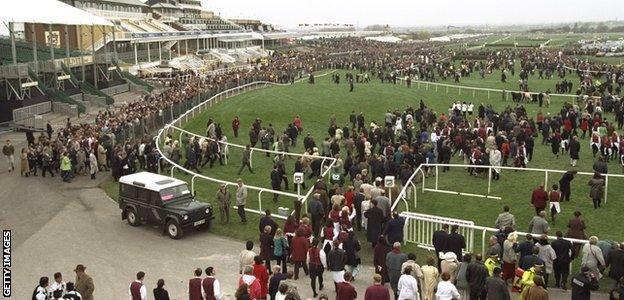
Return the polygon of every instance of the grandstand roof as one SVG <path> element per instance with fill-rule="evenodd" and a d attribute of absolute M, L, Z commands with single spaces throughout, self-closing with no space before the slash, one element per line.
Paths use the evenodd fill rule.
<path fill-rule="evenodd" d="M 11 1 L 11 5 L 5 5 L 0 12 L 0 22 L 29 23 L 58 24 L 73 25 L 99 25 L 114 26 L 111 22 L 82 10 L 55 0 L 22 0 L 18 1 Z"/>
<path fill-rule="evenodd" d="M 164 2 L 158 3 L 150 6 L 153 8 L 159 8 L 161 7 L 166 8 L 177 9 L 181 9 L 181 8 L 175 5 L 169 3 Z"/>
<path fill-rule="evenodd" d="M 100 0 L 104 2 L 108 2 L 122 4 L 136 6 L 149 6 L 144 3 L 138 0 Z"/>

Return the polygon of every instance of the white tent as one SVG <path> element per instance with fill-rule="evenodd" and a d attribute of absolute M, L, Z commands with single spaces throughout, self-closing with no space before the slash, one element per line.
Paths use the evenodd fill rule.
<path fill-rule="evenodd" d="M 0 22 L 9 23 L 31 23 L 52 24 L 75 25 L 97 25 L 114 26 L 111 22 L 82 10 L 56 0 L 12 0 L 3 2 L 3 7 L 0 11 Z"/>

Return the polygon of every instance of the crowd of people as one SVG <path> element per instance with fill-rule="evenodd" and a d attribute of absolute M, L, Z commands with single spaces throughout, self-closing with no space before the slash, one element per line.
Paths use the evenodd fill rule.
<path fill-rule="evenodd" d="M 576 167 L 584 140 L 598 159 L 594 164 L 596 174 L 589 184 L 594 207 L 599 208 L 604 194 L 604 174 L 608 173 L 608 163 L 614 161 L 624 166 L 623 142 L 617 132 L 624 124 L 624 103 L 619 96 L 624 80 L 624 72 L 616 67 L 580 61 L 548 50 L 527 50 L 478 53 L 484 61 L 460 60 L 460 66 L 454 64 L 450 53 L 433 44 L 417 49 L 408 44 L 391 45 L 354 39 L 310 41 L 313 52 L 282 52 L 246 71 L 238 70 L 212 77 L 187 77 L 183 80 L 170 80 L 166 90 L 120 108 L 98 112 L 94 125 L 68 122 L 55 132 L 49 123 L 46 131 L 37 137 L 31 132 L 27 133 L 28 146 L 19 150 L 22 176 L 59 175 L 66 182 L 74 177 L 88 174 L 94 179 L 98 172 L 110 170 L 114 179 L 141 169 L 158 172 L 161 155 L 198 172 L 208 163 L 210 167 L 227 156 L 226 135 L 219 124 L 209 119 L 205 139 L 186 136 L 181 145 L 171 137 L 165 139 L 162 153 L 158 151 L 151 133 L 167 117 L 162 114 L 169 107 L 255 80 L 289 83 L 313 71 L 330 68 L 346 69 L 353 73 L 348 81 L 350 86 L 374 78 L 395 85 L 399 79 L 433 81 L 450 78 L 458 82 L 475 71 L 483 76 L 500 69 L 502 80 L 515 75 L 514 61 L 520 60 L 520 89 L 529 92 L 528 80 L 536 71 L 540 76 L 564 78 L 576 73 L 579 81 L 576 100 L 563 104 L 559 113 L 529 115 L 524 104 L 515 103 L 498 112 L 490 105 L 455 102 L 444 112 L 435 111 L 421 100 L 417 107 L 389 110 L 378 120 L 352 110 L 348 121 L 341 125 L 334 115 L 330 117 L 326 137 L 319 143 L 309 134 L 302 139 L 306 154 L 295 162 L 295 172 L 305 172 L 308 178 L 317 178 L 306 214 L 291 216 L 281 229 L 268 213 L 259 223 L 260 253 L 256 255 L 250 242 L 242 253 L 237 299 L 297 299 L 297 283 L 301 269 L 309 277 L 314 296 L 322 297 L 324 270 L 331 272 L 337 299 L 355 299 L 358 294 L 350 282 L 358 277 L 361 245 L 354 232 L 365 229 L 367 241 L 373 250 L 376 275 L 370 288 L 366 290 L 365 299 L 389 299 L 392 293 L 396 299 L 450 299 L 462 297 L 484 299 L 490 294 L 508 298 L 507 283 L 511 281 L 525 299 L 538 299 L 548 286 L 551 273 L 555 273 L 555 286 L 566 288 L 568 283 L 565 266 L 576 257 L 581 257 L 583 268 L 570 282 L 574 299 L 587 299 L 589 291 L 595 289 L 603 267 L 611 267 L 609 276 L 615 280 L 614 290 L 623 289 L 619 283 L 624 271 L 621 245 L 604 250 L 596 237 L 590 237 L 588 245 L 565 244 L 564 233 L 557 232 L 558 240 L 551 243 L 542 237 L 527 236 L 525 243 L 518 242 L 515 226 L 500 216 L 496 226 L 502 231 L 491 239 L 487 256 L 465 254 L 465 241 L 453 226 L 434 234 L 435 256 L 426 258 L 426 265 L 419 266 L 414 253 L 401 253 L 404 220 L 392 211 L 393 200 L 389 195 L 398 195 L 398 187 L 385 187 L 382 178 L 393 174 L 404 187 L 416 168 L 425 163 L 449 164 L 452 157 L 459 154 L 471 176 L 490 172 L 473 166 L 507 166 L 526 167 L 532 159 L 536 141 L 551 148 L 554 159 L 563 154 L 570 156 L 570 167 Z M 288 152 L 303 134 L 302 119 L 297 115 L 283 133 L 258 119 L 249 125 L 249 145 L 243 154 L 239 174 L 247 167 L 250 173 L 249 152 L 252 147 Z M 548 232 L 547 212 L 553 223 L 561 208 L 560 202 L 570 199 L 570 184 L 576 173 L 573 168 L 548 192 L 535 191 L 531 201 L 537 211 L 528 231 L 539 236 Z M 194 299 L 221 299 L 214 267 L 195 270 L 193 283 Z M 37 299 L 57 299 L 74 290 L 88 300 L 89 292 L 77 280 L 73 290 L 68 283 L 57 293 L 59 282 L 55 285 L 43 277 L 33 295 Z M 284 157 L 277 155 L 270 177 L 272 188 L 279 191 L 283 181 L 288 189 Z M 145 299 L 145 273 L 140 272 L 129 288 L 131 299 Z M 568 237 L 585 239 L 580 211 L 570 223 Z M 330 185 L 321 178 L 323 157 L 332 157 L 337 160 L 330 172 Z M 7 140 L 3 150 L 11 172 L 15 169 L 13 144 Z M 164 281 L 159 280 L 154 294 L 165 300 Z M 234 137 L 244 125 L 236 116 L 231 123 Z M 492 168 L 493 179 L 500 180 L 501 169 Z M 572 92 L 571 81 L 565 81 L 566 92 Z M 75 272 L 85 275 L 83 266 Z M 525 272 L 518 276 L 517 268 Z"/>

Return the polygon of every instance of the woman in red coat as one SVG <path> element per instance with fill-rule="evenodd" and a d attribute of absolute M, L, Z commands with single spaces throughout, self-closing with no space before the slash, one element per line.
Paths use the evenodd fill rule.
<path fill-rule="evenodd" d="M 303 267 L 305 274 L 308 275 L 308 269 L 306 264 L 307 252 L 310 245 L 309 239 L 305 237 L 303 230 L 301 228 L 296 231 L 295 236 L 292 240 L 291 255 L 291 260 L 293 261 L 295 270 L 294 271 L 294 279 L 297 280 L 299 276 L 299 268 Z"/>
<path fill-rule="evenodd" d="M 267 299 L 268 289 L 269 273 L 267 269 L 263 264 L 263 259 L 258 256 L 254 256 L 253 274 L 259 282 L 260 286 L 260 299 Z"/>

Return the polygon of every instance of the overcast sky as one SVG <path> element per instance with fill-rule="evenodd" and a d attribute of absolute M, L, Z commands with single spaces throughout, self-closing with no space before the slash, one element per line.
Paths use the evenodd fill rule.
<path fill-rule="evenodd" d="M 387 24 L 394 26 L 475 25 L 524 24 L 611 20 L 615 19 L 624 12 L 624 0 L 600 0 L 596 1 L 576 0 L 519 0 L 515 1 L 505 0 L 402 0 L 398 1 L 378 0 L 216 0 L 202 0 L 204 7 L 214 11 L 228 18 L 251 18 L 291 28 L 300 23 L 347 23 L 363 26 L 373 24 Z"/>

